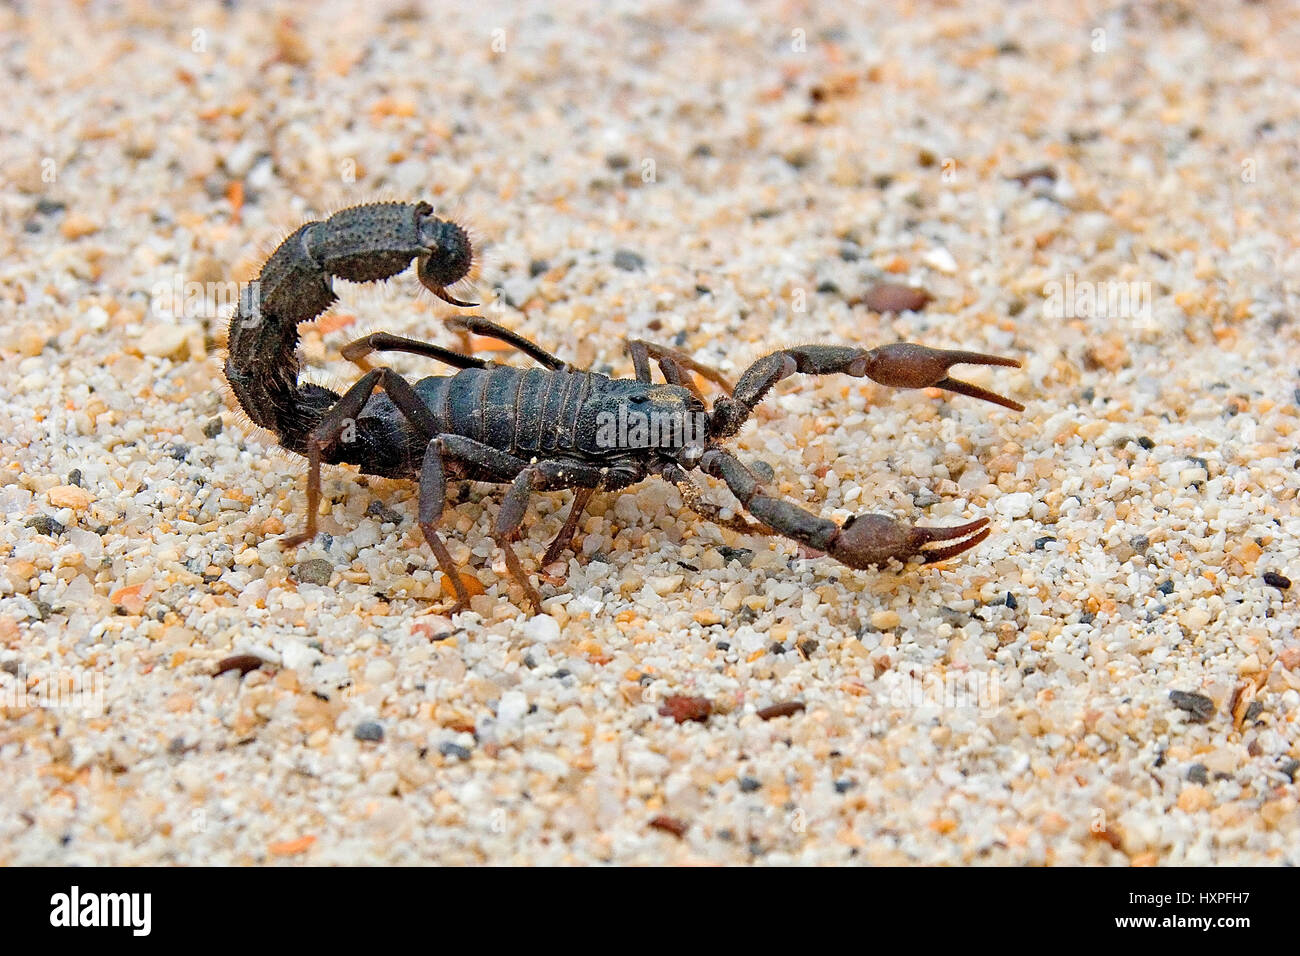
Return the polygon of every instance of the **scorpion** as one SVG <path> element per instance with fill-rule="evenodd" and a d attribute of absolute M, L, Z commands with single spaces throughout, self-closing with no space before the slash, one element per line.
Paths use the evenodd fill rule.
<path fill-rule="evenodd" d="M 636 378 L 617 378 L 573 366 L 484 316 L 458 314 L 446 322 L 453 329 L 499 340 L 538 363 L 529 369 L 496 363 L 419 340 L 376 331 L 347 344 L 340 353 L 365 372 L 344 394 L 300 380 L 299 325 L 317 319 L 337 300 L 331 281 L 386 281 L 412 265 L 422 286 L 455 307 L 472 307 L 447 291 L 470 273 L 475 250 L 461 225 L 437 217 L 428 203 L 383 202 L 350 207 L 296 229 L 267 259 L 256 282 L 245 286 L 230 325 L 224 373 L 240 406 L 254 423 L 275 433 L 280 445 L 308 461 L 306 527 L 281 541 L 286 548 L 301 545 L 316 536 L 323 464 L 352 464 L 364 474 L 418 481 L 418 524 L 456 598 L 452 614 L 468 608 L 471 597 L 438 530 L 448 503 L 448 482 L 462 480 L 508 484 L 491 531 L 512 577 L 535 610 L 543 603 L 514 550 L 530 498 L 536 492 L 572 489 L 573 504 L 540 564 L 546 568 L 565 551 L 594 492 L 621 490 L 652 475 L 678 486 L 685 504 L 704 519 L 747 534 L 778 534 L 857 570 L 917 559 L 929 564 L 955 557 L 982 542 L 990 533 L 986 516 L 952 527 L 918 526 L 880 513 L 854 515 L 838 525 L 772 493 L 760 477 L 725 447 L 775 385 L 791 375 L 849 375 L 900 388 L 936 387 L 1022 412 L 1022 404 L 947 374 L 955 363 L 1020 367 L 1014 358 L 901 343 L 872 348 L 815 344 L 780 349 L 757 359 L 732 385 L 721 373 L 678 349 L 633 338 L 625 341 Z M 390 367 L 371 365 L 366 356 L 387 351 L 425 356 L 457 370 L 410 383 Z M 690 474 L 697 471 L 721 480 L 748 514 L 708 502 Z M 710 408 L 694 376 L 698 374 L 720 389 Z M 647 428 L 635 426 L 655 421 L 695 424 L 696 428 Z M 653 382 L 650 361 L 654 360 L 666 382 Z"/>

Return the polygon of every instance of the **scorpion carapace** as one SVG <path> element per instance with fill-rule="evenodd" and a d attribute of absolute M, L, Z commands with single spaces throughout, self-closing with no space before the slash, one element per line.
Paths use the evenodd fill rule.
<path fill-rule="evenodd" d="M 275 431 L 281 444 L 309 459 L 306 528 L 284 542 L 290 547 L 315 537 L 322 463 L 354 463 L 366 474 L 418 480 L 418 523 L 457 599 L 455 610 L 466 608 L 470 596 L 438 531 L 451 479 L 509 484 L 492 529 L 511 575 L 535 608 L 542 603 L 510 543 L 518 537 L 530 496 L 539 491 L 574 489 L 574 503 L 541 562 L 550 565 L 568 546 L 590 498 L 598 490 L 617 490 L 656 474 L 677 485 L 687 506 L 706 519 L 749 534 L 779 534 L 855 568 L 878 566 L 892 559 L 934 562 L 957 556 L 988 537 L 987 517 L 946 528 L 918 527 L 883 514 L 859 515 L 837 525 L 773 494 L 725 445 L 774 385 L 795 372 L 814 375 L 847 374 L 902 388 L 936 387 L 1022 411 L 1017 402 L 947 375 L 957 363 L 1019 367 L 1015 359 L 901 343 L 868 350 L 846 346 L 810 345 L 778 350 L 755 361 L 733 387 L 721 373 L 672 348 L 635 339 L 627 343 L 636 378 L 620 379 L 573 367 L 528 340 L 477 315 L 448 319 L 454 328 L 505 341 L 541 366 L 527 369 L 501 365 L 418 340 L 377 332 L 348 344 L 341 352 L 366 372 L 344 395 L 298 381 L 297 325 L 317 318 L 335 301 L 331 280 L 379 281 L 403 272 L 414 260 L 420 281 L 447 302 L 462 306 L 445 291 L 469 272 L 473 252 L 461 227 L 435 217 L 427 204 L 380 203 L 344 209 L 325 220 L 304 225 L 284 241 L 243 296 L 230 328 L 226 375 L 240 404 L 254 422 Z M 371 366 L 366 357 L 382 350 L 429 356 L 458 370 L 451 375 L 429 376 L 412 385 L 390 368 Z M 722 480 L 749 516 L 707 502 L 689 474 L 695 469 Z M 709 408 L 693 375 L 705 377 L 723 392 Z M 651 360 L 659 366 L 667 384 L 652 383 Z"/>

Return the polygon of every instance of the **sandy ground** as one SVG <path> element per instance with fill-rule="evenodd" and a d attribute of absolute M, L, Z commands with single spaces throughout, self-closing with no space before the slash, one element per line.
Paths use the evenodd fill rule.
<path fill-rule="evenodd" d="M 10 81 L 1 123 L 0 405 L 0 863 L 893 863 L 1140 864 L 1300 862 L 1300 641 L 1295 610 L 1297 429 L 1297 19 L 1288 3 L 1033 4 L 538 4 L 533 7 L 364 3 L 283 9 L 240 3 L 159 10 L 146 2 L 0 9 L 0 61 Z M 659 481 L 595 499 L 566 570 L 535 568 L 570 496 L 539 495 L 521 551 L 546 596 L 545 615 L 527 615 L 488 534 L 501 490 L 468 488 L 445 526 L 478 591 L 473 612 L 448 619 L 440 574 L 414 523 L 414 487 L 332 469 L 317 542 L 285 553 L 276 540 L 303 523 L 305 467 L 237 414 L 220 375 L 230 284 L 252 279 L 277 241 L 303 220 L 380 197 L 427 201 L 473 228 L 482 255 L 477 280 L 459 289 L 496 319 L 581 364 L 630 376 L 624 335 L 673 342 L 734 376 L 763 351 L 802 340 L 872 345 L 905 340 L 1019 356 L 1025 367 L 970 373 L 1028 405 L 1022 414 L 935 392 L 899 392 L 849 378 L 786 380 L 734 444 L 744 459 L 770 464 L 780 493 L 836 520 L 872 510 L 943 525 L 990 515 L 994 534 L 971 554 L 935 567 L 863 572 L 705 524 Z M 303 338 L 316 381 L 351 382 L 338 347 L 375 327 L 457 344 L 439 319 L 451 311 L 405 275 L 382 288 L 341 287 L 341 304 Z M 884 314 L 884 281 L 917 287 L 912 311 Z M 213 672 L 236 653 L 264 662 L 249 674 Z M 398 355 L 394 367 L 419 376 L 431 363 Z"/>

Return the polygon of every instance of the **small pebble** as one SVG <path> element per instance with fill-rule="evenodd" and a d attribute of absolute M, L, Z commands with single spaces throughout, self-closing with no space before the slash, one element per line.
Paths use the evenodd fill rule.
<path fill-rule="evenodd" d="M 66 531 L 65 526 L 53 518 L 43 514 L 32 517 L 26 521 L 26 527 L 35 529 L 40 533 L 53 537 L 61 535 Z"/>
<path fill-rule="evenodd" d="M 368 721 L 357 725 L 354 731 L 354 737 L 358 740 L 376 742 L 383 741 L 385 732 L 382 724 L 372 721 Z"/>
<path fill-rule="evenodd" d="M 1266 585 L 1285 591 L 1289 589 L 1292 583 L 1290 579 L 1282 574 L 1272 571 L 1268 571 L 1263 574 L 1263 580 Z"/>
<path fill-rule="evenodd" d="M 326 559 L 317 558 L 304 561 L 294 565 L 291 574 L 299 582 L 324 586 L 329 584 L 334 572 L 334 566 Z"/>
<path fill-rule="evenodd" d="M 670 717 L 679 724 L 688 721 L 705 722 L 713 711 L 712 702 L 706 698 L 680 695 L 672 695 L 664 699 L 658 711 L 659 715 Z"/>
<path fill-rule="evenodd" d="M 636 271 L 644 269 L 645 265 L 645 259 L 639 254 L 629 250 L 618 250 L 615 254 L 613 260 L 613 264 L 618 268 L 625 271 Z"/>
<path fill-rule="evenodd" d="M 883 282 L 875 285 L 863 296 L 862 303 L 871 311 L 881 313 L 896 313 L 922 310 L 933 298 L 926 290 L 897 283 Z"/>
<path fill-rule="evenodd" d="M 1216 712 L 1216 708 L 1212 700 L 1208 697 L 1199 693 L 1174 690 L 1170 692 L 1170 699 L 1176 707 L 1189 713 L 1195 722 L 1206 723 Z"/>

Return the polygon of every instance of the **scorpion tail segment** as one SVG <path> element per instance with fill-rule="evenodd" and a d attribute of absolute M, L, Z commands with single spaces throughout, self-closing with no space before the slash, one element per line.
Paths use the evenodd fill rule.
<path fill-rule="evenodd" d="M 229 329 L 226 375 L 242 408 L 256 424 L 275 430 L 285 446 L 297 451 L 321 416 L 319 396 L 298 385 L 297 325 L 317 319 L 337 300 L 331 282 L 336 277 L 355 282 L 379 281 L 397 275 L 419 259 L 421 277 L 441 289 L 467 275 L 472 261 L 472 249 L 462 228 L 434 217 L 430 205 L 390 202 L 348 207 L 323 220 L 306 223 L 284 240 L 266 262 L 256 282 L 245 289 Z"/>
<path fill-rule="evenodd" d="M 870 350 L 855 362 L 850 374 L 865 375 L 882 384 L 902 388 L 936 387 L 991 402 L 1016 411 L 1024 411 L 1023 405 L 984 388 L 949 377 L 947 372 L 954 364 L 971 364 L 995 366 L 1019 367 L 1020 363 L 1014 359 L 968 351 L 935 349 L 909 343 L 899 343 Z"/>
<path fill-rule="evenodd" d="M 988 518 L 982 518 L 951 528 L 918 527 L 886 515 L 867 514 L 851 517 L 834 535 L 826 550 L 829 555 L 847 565 L 858 569 L 881 566 L 894 558 L 906 564 L 912 558 L 919 558 L 926 563 L 933 563 L 954 557 L 977 545 L 989 536 Z M 955 542 L 943 548 L 926 549 L 927 545 L 939 542 Z"/>

